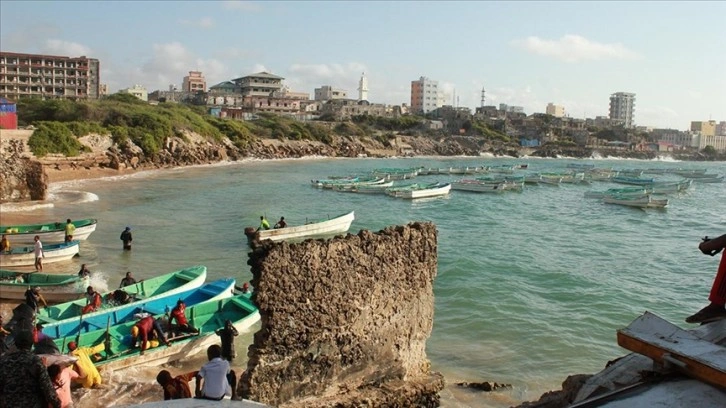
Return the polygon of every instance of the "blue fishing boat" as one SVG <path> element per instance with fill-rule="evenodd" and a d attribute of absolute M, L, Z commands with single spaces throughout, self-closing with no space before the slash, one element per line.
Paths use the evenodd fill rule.
<path fill-rule="evenodd" d="M 43 332 L 53 338 L 72 336 L 134 320 L 140 314 L 160 315 L 167 313 L 176 306 L 177 300 L 183 300 L 187 307 L 209 301 L 228 298 L 234 295 L 235 278 L 225 278 L 179 293 L 175 293 L 140 302 L 136 302 L 100 310 L 87 316 L 82 315 L 75 319 L 67 319 L 61 322 L 44 324 Z"/>

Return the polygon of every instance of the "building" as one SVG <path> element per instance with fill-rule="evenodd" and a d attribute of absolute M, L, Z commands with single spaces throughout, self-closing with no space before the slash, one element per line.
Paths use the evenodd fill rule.
<path fill-rule="evenodd" d="M 717 126 L 716 122 L 712 120 L 708 121 L 692 121 L 690 130 L 693 132 L 697 132 L 704 136 L 716 136 L 717 134 L 716 130 Z"/>
<path fill-rule="evenodd" d="M 209 88 L 209 93 L 213 95 L 218 95 L 237 94 L 241 93 L 241 88 L 235 83 L 231 81 L 225 81 L 218 84 L 214 85 Z"/>
<path fill-rule="evenodd" d="M 698 150 L 703 150 L 707 146 L 711 146 L 717 151 L 722 152 L 726 151 L 726 136 L 721 136 L 698 134 L 697 132 L 695 139 Z"/>
<path fill-rule="evenodd" d="M 99 97 L 105 96 L 109 94 L 108 84 L 100 84 L 99 87 Z"/>
<path fill-rule="evenodd" d="M 84 57 L 73 57 L 15 53 L 9 52 L 0 52 L 0 97 L 17 100 L 23 98 L 33 97 L 44 99 L 98 99 L 100 95 L 100 64 L 98 59 Z"/>
<path fill-rule="evenodd" d="M 363 72 L 361 77 L 359 81 L 359 88 L 358 86 L 359 95 L 358 100 L 361 101 L 367 101 L 368 99 L 368 84 L 367 79 L 364 72 Z"/>
<path fill-rule="evenodd" d="M 333 88 L 329 85 L 325 85 L 314 89 L 314 100 L 319 101 L 324 101 L 336 99 L 348 99 L 347 93 L 345 90 Z"/>
<path fill-rule="evenodd" d="M 563 106 L 555 105 L 552 103 L 548 103 L 547 107 L 546 108 L 546 114 L 549 115 L 557 117 L 564 117 L 565 115 L 565 109 Z"/>
<path fill-rule="evenodd" d="M 185 92 L 206 92 L 206 81 L 201 71 L 189 71 L 189 75 L 184 77 L 182 83 L 182 91 Z"/>
<path fill-rule="evenodd" d="M 5 98 L 0 98 L 0 129 L 17 129 L 17 117 L 16 104 L 12 101 Z"/>
<path fill-rule="evenodd" d="M 119 90 L 119 93 L 127 93 L 132 95 L 144 101 L 148 101 L 148 93 L 145 87 L 142 86 L 137 84 L 130 88 Z"/>
<path fill-rule="evenodd" d="M 417 114 L 426 114 L 442 106 L 439 92 L 438 81 L 434 81 L 426 77 L 422 76 L 419 80 L 411 82 L 411 112 Z"/>
<path fill-rule="evenodd" d="M 239 92 L 244 96 L 254 96 L 261 97 L 270 96 L 273 92 L 282 90 L 282 82 L 284 78 L 265 72 L 261 72 L 232 80 L 233 83 L 239 87 Z"/>
<path fill-rule="evenodd" d="M 634 119 L 635 97 L 635 93 L 618 92 L 610 95 L 610 103 L 609 118 L 621 124 L 626 128 L 630 128 L 634 127 Z"/>
<path fill-rule="evenodd" d="M 503 112 L 512 113 L 524 113 L 524 108 L 521 106 L 516 106 L 504 104 L 503 103 L 499 105 L 499 110 Z"/>

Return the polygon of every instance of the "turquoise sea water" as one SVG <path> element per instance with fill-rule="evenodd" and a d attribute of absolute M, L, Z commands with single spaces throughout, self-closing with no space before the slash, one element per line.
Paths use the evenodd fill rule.
<path fill-rule="evenodd" d="M 290 226 L 355 210 L 356 216 L 350 231 L 377 230 L 414 221 L 433 221 L 439 230 L 439 270 L 435 285 L 435 314 L 433 331 L 426 348 L 434 370 L 443 373 L 448 383 L 441 403 L 447 407 L 506 407 L 537 398 L 544 392 L 557 388 L 569 374 L 598 372 L 610 360 L 628 353 L 616 343 L 616 332 L 647 310 L 686 328 L 683 318 L 705 305 L 719 259 L 701 255 L 696 247 L 703 236 L 726 234 L 726 184 L 694 184 L 688 192 L 672 197 L 666 210 L 643 210 L 606 204 L 583 196 L 586 191 L 624 186 L 606 182 L 595 182 L 591 185 L 526 186 L 524 192 L 495 195 L 452 191 L 448 197 L 410 201 L 375 195 L 342 193 L 312 188 L 309 180 L 365 172 L 376 168 L 472 166 L 529 163 L 529 171 L 563 171 L 567 163 L 594 163 L 597 167 L 621 169 L 672 168 L 706 168 L 711 173 L 726 174 L 726 164 L 662 161 L 474 158 L 436 158 L 394 159 L 318 159 L 246 162 L 143 173 L 118 178 L 54 184 L 48 202 L 2 206 L 4 216 L 63 221 L 67 218 L 99 218 L 98 230 L 81 246 L 81 256 L 70 263 L 49 266 L 47 270 L 76 272 L 82 262 L 91 266 L 97 285 L 115 288 L 128 269 L 141 279 L 196 264 L 207 265 L 210 278 L 233 276 L 241 283 L 250 279 L 244 226 L 256 226 L 262 213 L 272 222 L 284 215 Z M 134 369 L 114 374 L 107 389 L 79 392 L 80 407 L 158 399 L 162 395 L 153 382 L 158 369 Z M 513 384 L 512 390 L 488 394 L 467 392 L 452 384 L 463 381 L 491 381 Z M 134 248 L 130 253 L 121 250 L 120 233 L 127 224 L 133 228 Z M 171 368 L 173 373 L 196 368 L 203 360 L 198 356 Z M 434 175 L 419 178 L 428 181 L 454 181 L 458 176 Z M 243 356 L 252 338 L 248 333 L 236 345 Z M 645 175 L 666 180 L 677 180 L 673 175 Z"/>

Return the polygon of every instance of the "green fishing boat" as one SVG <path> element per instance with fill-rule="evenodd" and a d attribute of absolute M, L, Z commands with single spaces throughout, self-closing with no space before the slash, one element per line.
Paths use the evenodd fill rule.
<path fill-rule="evenodd" d="M 48 222 L 50 223 L 36 224 L 4 225 L 0 225 L 0 233 L 5 234 L 12 244 L 30 244 L 34 243 L 34 237 L 38 235 L 42 243 L 64 242 L 66 222 Z M 73 240 L 82 241 L 87 239 L 96 229 L 97 223 L 97 219 L 83 219 L 71 222 L 76 228 L 73 234 Z"/>
<path fill-rule="evenodd" d="M 201 286 L 206 279 L 207 271 L 206 266 L 194 266 L 149 279 L 144 280 L 133 285 L 122 287 L 124 291 L 133 299 L 133 303 L 140 303 L 161 297 L 183 292 Z M 78 319 L 82 309 L 86 304 L 86 298 L 63 303 L 40 310 L 36 317 L 38 322 L 45 323 L 56 323 L 71 319 Z M 128 306 L 131 302 L 123 305 L 115 305 L 108 302 L 112 297 L 113 291 L 102 294 L 105 303 L 97 311 L 85 314 L 84 317 L 107 312 L 121 306 Z"/>
<path fill-rule="evenodd" d="M 89 277 L 81 277 L 76 274 L 59 274 L 27 273 L 3 270 L 0 270 L 0 298 L 20 301 L 25 299 L 25 293 L 28 288 L 33 287 L 38 287 L 43 297 L 47 302 L 52 303 L 64 302 L 83 297 L 89 282 Z"/>
<path fill-rule="evenodd" d="M 132 346 L 131 328 L 135 325 L 136 321 L 115 325 L 82 334 L 55 339 L 55 343 L 62 352 L 68 351 L 68 345 L 72 340 L 80 347 L 89 347 L 104 344 L 105 350 L 101 354 L 104 358 L 94 364 L 98 367 L 121 369 L 139 365 L 154 366 L 186 358 L 206 349 L 211 345 L 220 343 L 215 331 L 223 327 L 226 320 L 230 320 L 239 333 L 245 332 L 260 319 L 259 310 L 244 293 L 229 298 L 201 303 L 187 308 L 186 315 L 190 325 L 200 330 L 200 334 L 186 334 L 175 337 L 167 337 L 172 342 L 168 347 L 163 345 L 147 349 L 141 354 L 140 349 Z M 158 315 L 154 318 L 160 318 L 165 315 Z"/>

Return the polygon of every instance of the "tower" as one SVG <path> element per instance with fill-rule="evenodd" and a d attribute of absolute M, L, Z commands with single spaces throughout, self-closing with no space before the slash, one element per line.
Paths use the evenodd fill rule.
<path fill-rule="evenodd" d="M 481 94 L 481 98 L 480 107 L 482 107 L 482 109 L 485 105 L 485 91 L 484 87 L 482 87 Z"/>
<path fill-rule="evenodd" d="M 368 84 L 367 79 L 364 72 L 363 72 L 361 77 L 359 81 L 359 85 L 358 89 L 359 93 L 359 101 L 368 100 Z"/>
<path fill-rule="evenodd" d="M 634 127 L 634 117 L 635 97 L 634 93 L 618 92 L 610 95 L 610 110 L 609 115 L 610 119 L 618 121 L 626 128 L 630 128 Z"/>

